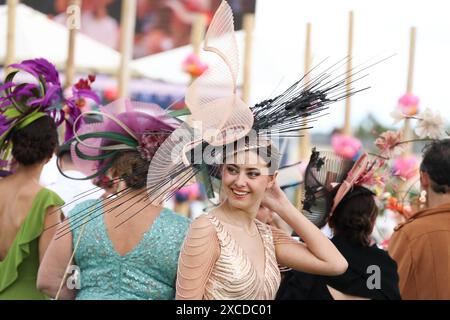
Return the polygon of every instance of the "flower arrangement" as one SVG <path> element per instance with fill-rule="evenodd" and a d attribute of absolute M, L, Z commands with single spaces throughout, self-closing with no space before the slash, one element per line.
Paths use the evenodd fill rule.
<path fill-rule="evenodd" d="M 411 217 L 420 206 L 419 200 L 419 187 L 418 183 L 419 167 L 419 161 L 414 155 L 402 155 L 406 143 L 411 143 L 417 141 L 429 141 L 448 137 L 448 133 L 445 130 L 445 123 L 443 118 L 439 113 L 427 108 L 421 113 L 417 114 L 414 110 L 413 106 L 418 104 L 419 99 L 411 95 L 405 95 L 398 101 L 401 106 L 391 114 L 395 124 L 407 119 L 416 120 L 415 124 L 414 133 L 418 136 L 410 140 L 404 141 L 400 130 L 396 131 L 389 130 L 381 133 L 374 143 L 378 149 L 379 156 L 389 162 L 390 170 L 386 170 L 391 175 L 385 187 L 385 192 L 381 198 L 384 209 L 390 210 L 399 214 L 407 218 Z"/>
<path fill-rule="evenodd" d="M 414 131 L 417 136 L 422 140 L 427 139 L 439 139 L 449 135 L 445 130 L 445 123 L 442 117 L 439 112 L 435 112 L 428 108 L 424 112 L 418 115 L 414 116 L 409 116 L 406 114 L 396 111 L 392 112 L 391 116 L 394 120 L 394 124 L 406 119 L 413 119 L 417 120 L 416 127 Z"/>

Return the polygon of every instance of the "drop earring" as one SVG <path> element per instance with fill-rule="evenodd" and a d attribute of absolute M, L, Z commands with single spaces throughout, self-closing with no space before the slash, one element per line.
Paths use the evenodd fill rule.
<path fill-rule="evenodd" d="M 421 190 L 419 199 L 419 203 L 421 208 L 424 207 L 427 202 L 427 194 L 426 190 Z"/>

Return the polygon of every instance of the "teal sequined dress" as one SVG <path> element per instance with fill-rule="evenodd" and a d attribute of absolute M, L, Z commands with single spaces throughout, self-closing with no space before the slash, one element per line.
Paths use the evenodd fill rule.
<path fill-rule="evenodd" d="M 118 300 L 145 299 L 158 300 L 175 299 L 175 285 L 179 253 L 189 226 L 190 220 L 175 213 L 168 209 L 163 209 L 150 228 L 133 250 L 122 256 L 114 249 L 113 244 L 108 236 L 104 222 L 101 202 L 97 200 L 87 200 L 74 208 L 69 215 L 73 238 L 74 248 L 82 228 L 76 228 L 78 213 L 95 210 L 92 217 L 99 216 L 86 224 L 75 254 L 75 262 L 80 269 L 80 281 L 81 287 L 76 298 L 82 300 L 102 300 L 111 299 Z"/>

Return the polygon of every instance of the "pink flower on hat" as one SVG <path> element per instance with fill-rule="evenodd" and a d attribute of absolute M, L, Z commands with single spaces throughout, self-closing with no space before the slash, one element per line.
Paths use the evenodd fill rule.
<path fill-rule="evenodd" d="M 152 132 L 148 132 L 150 133 L 144 133 L 141 138 L 138 149 L 142 158 L 150 162 L 159 147 L 165 140 L 168 136 L 165 134 L 160 134 Z"/>

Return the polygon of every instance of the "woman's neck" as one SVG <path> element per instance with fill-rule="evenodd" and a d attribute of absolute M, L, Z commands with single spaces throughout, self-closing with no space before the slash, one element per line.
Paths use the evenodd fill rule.
<path fill-rule="evenodd" d="M 127 207 L 127 204 L 132 205 L 134 209 L 138 208 L 147 210 L 151 211 L 155 210 L 158 212 L 160 211 L 161 207 L 150 204 L 148 200 L 148 195 L 145 189 L 146 188 L 136 189 L 127 188 L 127 189 L 123 191 L 118 194 L 118 198 L 116 204 L 120 203 L 127 203 L 121 206 L 122 210 L 124 206 Z"/>
<path fill-rule="evenodd" d="M 257 210 L 248 211 L 235 208 L 231 206 L 226 199 L 218 208 L 216 212 L 221 220 L 232 225 L 243 227 L 247 230 L 251 230 L 252 228 L 253 222 L 257 214 Z"/>
<path fill-rule="evenodd" d="M 44 166 L 44 163 L 38 163 L 40 164 L 28 165 L 30 166 L 19 165 L 17 169 L 14 174 L 15 178 L 19 179 L 20 180 L 24 179 L 25 180 L 34 182 L 38 184 L 39 184 L 39 180 Z"/>

